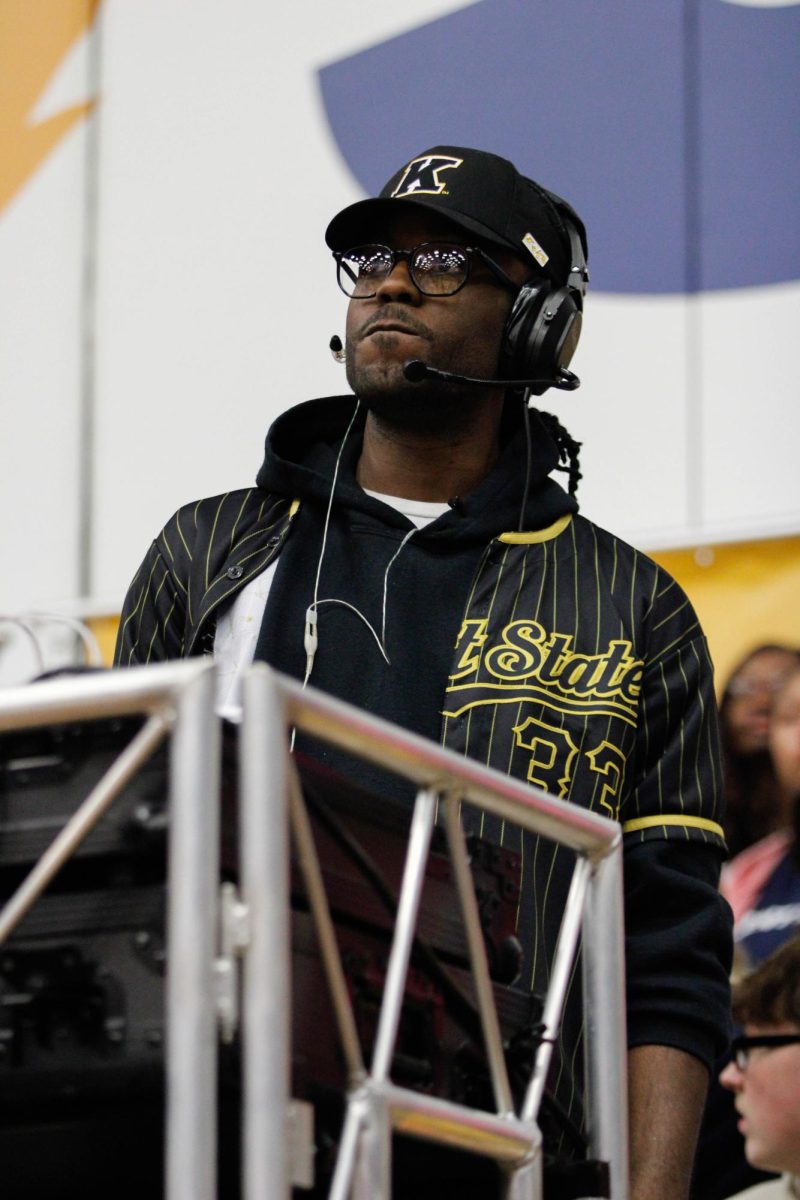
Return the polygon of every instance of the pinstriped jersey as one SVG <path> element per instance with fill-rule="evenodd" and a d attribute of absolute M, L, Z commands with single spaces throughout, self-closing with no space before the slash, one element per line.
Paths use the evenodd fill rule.
<path fill-rule="evenodd" d="M 660 1040 L 699 1052 L 701 1044 L 661 1022 L 670 994 L 677 1023 L 696 1023 L 685 1002 L 687 959 L 668 967 L 681 936 L 678 930 L 707 904 L 714 911 L 713 891 L 682 895 L 679 875 L 658 875 L 659 843 L 704 845 L 714 858 L 724 851 L 720 806 L 720 768 L 712 671 L 705 640 L 691 605 L 679 586 L 653 561 L 579 515 L 566 515 L 544 531 L 500 535 L 487 546 L 472 586 L 458 636 L 443 706 L 442 741 L 447 747 L 621 823 L 624 837 L 626 874 L 626 940 L 629 1042 L 634 1045 Z M 572 851 L 489 816 L 466 810 L 463 815 L 465 826 L 520 853 L 522 869 L 517 926 L 524 957 L 522 985 L 545 994 L 574 862 Z M 576 963 L 569 985 L 550 1084 L 567 1112 L 579 1123 L 582 1109 L 583 1031 L 580 973 Z M 667 887 L 660 918 L 652 894 L 657 881 Z M 631 904 L 630 893 L 650 876 L 649 894 Z M 708 1012 L 725 1008 L 715 995 Z"/>
<path fill-rule="evenodd" d="M 217 611 L 277 557 L 299 504 L 251 487 L 208 498 L 180 508 L 154 539 L 129 587 L 122 612 L 114 662 L 118 666 L 139 665 L 211 652 Z"/>
<path fill-rule="evenodd" d="M 716 720 L 711 671 L 705 640 L 691 605 L 677 584 L 656 563 L 580 516 L 567 514 L 547 529 L 529 533 L 503 533 L 488 543 L 468 595 L 442 699 L 442 742 L 449 747 L 622 822 L 627 839 L 680 838 L 722 845 Z M 118 666 L 162 660 L 211 651 L 215 613 L 280 553 L 298 503 L 248 488 L 181 508 L 154 540 L 129 589 L 122 616 L 116 656 Z"/>
<path fill-rule="evenodd" d="M 623 833 L 630 839 L 679 838 L 723 845 L 715 708 L 711 685 L 712 672 L 705 639 L 690 603 L 675 581 L 651 560 L 582 517 L 567 514 L 546 531 L 502 534 L 487 547 L 472 587 L 458 637 L 443 707 L 443 743 L 451 748 L 622 823 Z"/>

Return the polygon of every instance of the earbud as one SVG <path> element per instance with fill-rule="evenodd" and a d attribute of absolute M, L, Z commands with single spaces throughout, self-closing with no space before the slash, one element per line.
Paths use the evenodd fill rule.
<path fill-rule="evenodd" d="M 306 612 L 304 634 L 304 648 L 306 652 L 306 669 L 304 686 L 311 674 L 318 645 L 318 615 L 313 602 L 308 608 Z"/>
<path fill-rule="evenodd" d="M 330 339 L 329 345 L 330 351 L 335 362 L 342 364 L 345 362 L 345 352 L 341 338 L 335 333 Z"/>

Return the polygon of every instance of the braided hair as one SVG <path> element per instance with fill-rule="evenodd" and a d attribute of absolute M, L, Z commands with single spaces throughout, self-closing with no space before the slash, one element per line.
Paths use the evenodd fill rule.
<path fill-rule="evenodd" d="M 523 400 L 523 423 L 526 441 L 526 468 L 520 508 L 518 530 L 523 531 L 531 482 L 532 454 L 532 437 L 530 416 L 535 415 L 542 425 L 545 431 L 553 440 L 556 446 L 559 460 L 554 469 L 568 473 L 568 491 L 570 496 L 575 495 L 581 474 L 579 467 L 579 452 L 582 444 L 572 437 L 555 415 L 536 409 L 528 409 L 526 400 Z M 518 393 L 509 392 L 506 398 L 518 396 Z M 505 411 L 509 413 L 508 403 Z"/>
<path fill-rule="evenodd" d="M 582 443 L 574 439 L 554 414 L 535 409 L 535 411 L 545 428 L 556 444 L 559 456 L 559 465 L 554 469 L 568 473 L 568 489 L 569 495 L 576 495 L 578 483 L 582 476 L 579 463 L 579 456 Z"/>

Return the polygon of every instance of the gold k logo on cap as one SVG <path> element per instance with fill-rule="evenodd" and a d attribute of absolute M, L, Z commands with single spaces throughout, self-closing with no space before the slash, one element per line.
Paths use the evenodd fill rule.
<path fill-rule="evenodd" d="M 409 163 L 396 188 L 392 193 L 392 198 L 411 196 L 419 194 L 445 194 L 447 181 L 440 178 L 440 173 L 446 170 L 460 167 L 464 159 L 442 155 L 428 155 L 413 160 Z"/>

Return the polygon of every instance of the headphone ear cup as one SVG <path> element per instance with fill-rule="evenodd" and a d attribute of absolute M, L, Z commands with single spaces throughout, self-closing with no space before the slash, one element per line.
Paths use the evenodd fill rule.
<path fill-rule="evenodd" d="M 559 370 L 568 366 L 578 343 L 582 322 L 582 314 L 572 291 L 566 288 L 552 291 L 548 285 L 533 286 L 526 284 L 520 289 L 506 322 L 501 359 L 501 370 L 505 378 L 537 378 L 545 380 L 554 380 Z M 531 392 L 540 396 L 547 388 L 548 383 L 531 386 Z"/>
<path fill-rule="evenodd" d="M 526 283 L 520 289 L 515 299 L 505 324 L 500 363 L 502 376 L 509 379 L 526 377 L 532 374 L 528 369 L 530 360 L 529 345 L 533 329 L 538 324 L 544 303 L 550 292 L 549 286 L 545 284 L 536 286 Z"/>

